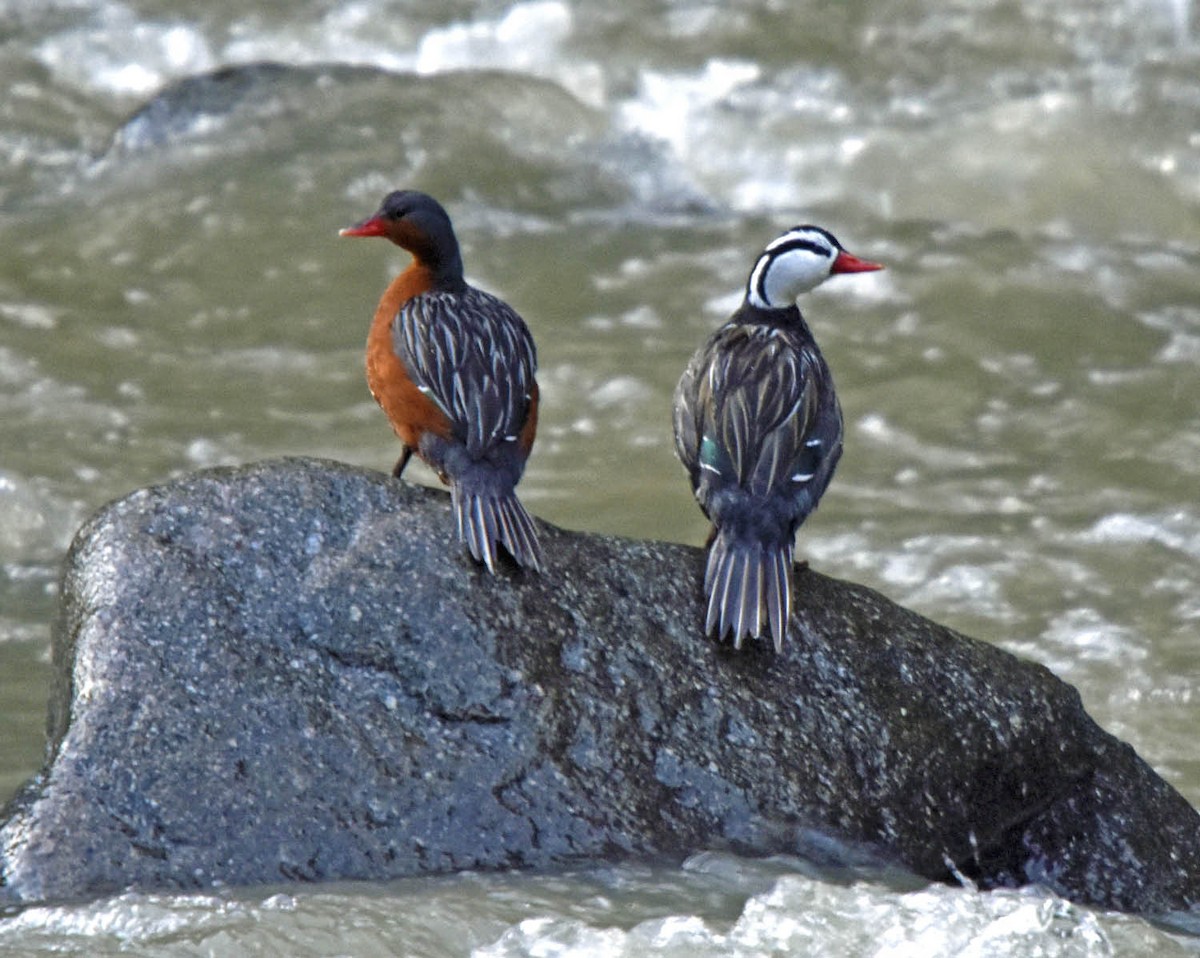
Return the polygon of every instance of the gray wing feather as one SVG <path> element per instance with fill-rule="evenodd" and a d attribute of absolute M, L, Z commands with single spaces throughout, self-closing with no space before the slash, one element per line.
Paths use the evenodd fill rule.
<path fill-rule="evenodd" d="M 536 370 L 536 351 L 530 334 L 522 318 L 500 299 L 470 286 L 464 293 L 427 293 L 412 298 L 401 307 L 393 322 L 393 344 L 413 383 L 434 401 L 450 421 L 456 438 L 475 456 L 498 443 L 516 439 L 527 419 Z"/>
<path fill-rule="evenodd" d="M 688 364 L 676 388 L 673 401 L 673 429 L 676 453 L 689 473 L 694 473 L 697 467 L 700 439 L 696 401 L 698 390 L 695 379 L 700 371 L 700 355 L 698 352 Z"/>
<path fill-rule="evenodd" d="M 728 324 L 693 359 L 679 385 L 675 410 L 676 442 L 680 457 L 690 469 L 707 469 L 759 496 L 803 480 L 792 478 L 808 475 L 809 463 L 818 463 L 841 443 L 841 416 L 818 417 L 821 390 L 828 387 L 828 373 L 812 350 L 800 348 L 776 328 L 743 324 Z"/>

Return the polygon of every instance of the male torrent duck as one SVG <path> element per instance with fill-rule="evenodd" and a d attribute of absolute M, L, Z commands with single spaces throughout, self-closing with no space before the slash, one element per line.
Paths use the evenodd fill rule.
<path fill-rule="evenodd" d="M 695 496 L 712 525 L 704 584 L 708 601 L 705 630 L 720 640 L 731 633 L 735 648 L 741 648 L 744 638 L 762 635 L 765 618 L 777 652 L 781 651 L 791 613 L 794 537 L 800 525 L 815 508 L 830 481 L 842 450 L 843 420 L 829 370 L 795 300 L 835 274 L 874 271 L 883 267 L 850 255 L 830 232 L 815 226 L 796 226 L 771 242 L 759 256 L 750 274 L 743 303 L 693 356 L 674 392 L 674 429 L 677 454 L 688 471 Z"/>

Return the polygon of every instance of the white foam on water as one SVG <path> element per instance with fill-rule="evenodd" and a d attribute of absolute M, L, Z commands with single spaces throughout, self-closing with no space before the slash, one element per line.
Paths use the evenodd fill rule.
<path fill-rule="evenodd" d="M 32 484 L 11 473 L 0 472 L 0 549 L 6 554 L 20 553 L 29 549 L 31 545 L 46 539 L 55 505 L 47 501 L 45 496 L 39 495 Z"/>
<path fill-rule="evenodd" d="M 814 66 L 769 73 L 757 62 L 713 56 L 700 69 L 670 71 L 648 68 L 640 70 L 637 93 L 616 106 L 615 121 L 622 129 L 665 143 L 675 163 L 710 193 L 714 202 L 738 210 L 793 209 L 829 200 L 843 192 L 842 173 L 868 146 L 868 134 L 852 126 L 854 95 L 836 71 Z"/>
<path fill-rule="evenodd" d="M 756 64 L 742 61 L 715 59 L 709 61 L 701 72 L 689 74 L 670 74 L 655 70 L 643 70 L 640 76 L 638 96 L 619 107 L 618 116 L 625 127 L 654 139 L 666 141 L 679 157 L 687 156 L 700 145 L 696 141 L 703 131 L 703 119 L 714 109 L 724 104 L 735 90 L 760 78 L 762 72 Z"/>
<path fill-rule="evenodd" d="M 457 69 L 497 67 L 536 73 L 559 57 L 561 45 L 571 32 L 572 16 L 569 6 L 556 0 L 531 0 L 514 6 L 501 17 L 494 20 L 480 19 L 430 31 L 422 39 L 417 50 L 415 66 L 418 73 L 428 74 Z"/>
<path fill-rule="evenodd" d="M 1119 918 L 1112 920 L 1039 891 L 982 893 L 942 886 L 899 895 L 886 888 L 862 882 L 844 885 L 787 875 L 766 892 L 751 896 L 733 926 L 685 913 L 644 921 L 627 930 L 593 925 L 580 918 L 542 917 L 524 919 L 504 932 L 493 944 L 472 951 L 473 958 L 625 958 L 650 955 L 677 958 L 717 958 L 723 956 L 804 955 L 870 956 L 874 958 L 995 958 L 1036 955 L 1045 958 L 1095 958 L 1114 955 L 1114 944 L 1151 946 L 1167 954 L 1182 954 L 1173 938 Z"/>
<path fill-rule="evenodd" d="M 1081 537 L 1085 542 L 1107 544 L 1154 544 L 1181 554 L 1193 560 L 1200 560 L 1200 520 L 1194 515 L 1178 511 L 1164 514 L 1152 514 L 1114 513 L 1101 518 Z"/>
<path fill-rule="evenodd" d="M 387 5 L 374 0 L 353 0 L 334 5 L 317 19 L 307 20 L 300 15 L 289 18 L 285 23 L 265 25 L 249 18 L 239 22 L 221 51 L 223 61 L 228 63 L 281 62 L 292 64 L 336 63 L 373 66 L 390 71 L 412 71 L 415 59 L 415 47 L 420 35 L 404 18 L 391 15 Z"/>
<path fill-rule="evenodd" d="M 129 893 L 76 906 L 34 906 L 0 921 L 0 950 L 9 947 L 27 948 L 26 954 L 36 954 L 35 944 L 48 939 L 58 943 L 50 947 L 51 953 L 109 955 L 126 953 L 130 947 L 153 945 L 176 936 L 201 937 L 204 930 L 226 926 L 240 918 L 248 920 L 255 909 L 248 904 L 205 895 L 148 895 Z M 77 951 L 71 945 L 86 949 Z"/>
<path fill-rule="evenodd" d="M 87 23 L 44 39 L 37 47 L 34 54 L 49 69 L 71 83 L 89 90 L 125 96 L 146 96 L 154 93 L 171 79 L 212 69 L 217 65 L 217 60 L 200 30 L 189 24 L 146 21 L 124 4 L 109 2 L 88 10 Z"/>
<path fill-rule="evenodd" d="M 1143 325 L 1166 335 L 1168 339 L 1155 358 L 1161 363 L 1200 366 L 1200 308 L 1190 304 L 1173 304 L 1168 306 L 1138 313 L 1136 318 Z M 1167 267 L 1161 271 L 1167 275 L 1180 274 L 1188 267 L 1173 258 L 1166 258 Z"/>
<path fill-rule="evenodd" d="M 203 22 L 148 19 L 121 2 L 110 2 L 81 8 L 84 23 L 46 37 L 36 46 L 35 57 L 63 81 L 87 91 L 126 98 L 151 96 L 173 81 L 228 65 L 270 62 L 295 64 L 334 63 L 375 66 L 388 71 L 414 71 L 426 75 L 466 69 L 498 69 L 553 79 L 584 101 L 598 106 L 605 96 L 602 68 L 572 55 L 564 49 L 575 27 L 571 7 L 561 0 L 526 0 L 493 17 L 481 16 L 422 31 L 379 0 L 359 0 L 306 18 L 304 10 L 282 25 L 251 14 L 232 24 L 227 34 L 205 29 Z"/>
<path fill-rule="evenodd" d="M 157 956 L 275 954 L 304 958 L 334 954 L 494 958 L 756 958 L 766 955 L 836 955 L 840 958 L 1028 958 L 1107 958 L 1113 954 L 1162 958 L 1197 953 L 1196 946 L 1136 917 L 1085 909 L 1041 890 L 979 892 L 972 888 L 929 884 L 892 874 L 885 882 L 865 872 L 830 881 L 799 860 L 742 858 L 724 853 L 701 853 L 674 870 L 630 864 L 553 875 L 471 874 L 380 883 L 342 883 L 279 892 L 252 889 L 204 894 L 128 893 L 84 903 L 32 907 L 0 920 L 0 951 L 17 954 L 75 954 L 98 958 L 133 953 Z"/>
<path fill-rule="evenodd" d="M 0 318 L 30 329 L 51 330 L 57 326 L 61 310 L 42 303 L 32 302 L 0 302 Z"/>
<path fill-rule="evenodd" d="M 926 465 L 941 470 L 975 470 L 998 466 L 1006 460 L 1003 454 L 982 452 L 974 447 L 960 449 L 946 446 L 937 446 L 921 439 L 897 425 L 882 413 L 868 413 L 859 418 L 855 426 L 861 435 L 884 447 L 902 449 L 909 461 Z"/>
<path fill-rule="evenodd" d="M 1053 655 L 1054 650 L 1059 651 L 1067 668 L 1075 668 L 1077 663 L 1095 661 L 1120 665 L 1129 670 L 1131 679 L 1138 664 L 1146 660 L 1149 654 L 1144 639 L 1133 630 L 1109 620 L 1097 609 L 1089 607 L 1079 607 L 1066 610 L 1053 618 L 1040 637 L 1039 646 Z"/>
<path fill-rule="evenodd" d="M 600 383 L 589 391 L 590 402 L 598 409 L 608 409 L 615 406 L 621 407 L 630 415 L 636 415 L 639 409 L 653 394 L 649 386 L 643 381 L 635 377 L 626 375 L 617 375 Z"/>

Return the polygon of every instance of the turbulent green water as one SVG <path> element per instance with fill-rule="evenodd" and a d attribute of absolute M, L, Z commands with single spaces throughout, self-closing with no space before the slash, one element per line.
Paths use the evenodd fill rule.
<path fill-rule="evenodd" d="M 1193 802 L 1200 802 L 1197 624 L 1200 611 L 1200 17 L 1187 0 L 1061 0 L 863 3 L 535 2 L 152 2 L 12 0 L 0 19 L 0 435 L 0 796 L 39 766 L 57 566 L 76 526 L 107 499 L 194 468 L 288 454 L 318 455 L 388 469 L 398 450 L 361 377 L 362 343 L 376 298 L 405 257 L 384 243 L 336 238 L 397 185 L 435 193 L 455 217 L 471 279 L 517 306 L 538 338 L 543 421 L 521 496 L 542 517 L 572 528 L 700 543 L 706 530 L 670 446 L 669 396 L 690 352 L 734 306 L 756 252 L 784 226 L 817 221 L 888 271 L 832 281 L 802 304 L 833 369 L 847 421 L 846 453 L 822 506 L 801 532 L 798 553 L 825 572 L 867 583 L 923 613 L 1041 662 L 1078 687 L 1096 720 L 1128 741 Z M 1139 920 L 1086 913 L 1053 899 L 897 888 L 878 876 L 850 883 L 791 864 L 700 858 L 683 870 L 619 870 L 544 880 L 512 878 L 225 897 L 134 896 L 0 920 L 0 953 L 157 954 L 460 954 L 909 954 L 1168 954 L 1198 949 Z M 278 62 L 203 84 L 186 80 L 223 65 Z"/>

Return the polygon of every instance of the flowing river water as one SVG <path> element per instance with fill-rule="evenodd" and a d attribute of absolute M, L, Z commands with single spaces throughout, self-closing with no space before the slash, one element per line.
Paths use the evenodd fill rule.
<path fill-rule="evenodd" d="M 365 388 L 360 363 L 367 323 L 381 289 L 406 258 L 385 243 L 338 240 L 337 229 L 371 212 L 388 188 L 413 185 L 441 197 L 457 222 L 470 278 L 520 309 L 540 346 L 543 423 L 521 494 L 534 513 L 567 528 L 701 543 L 706 529 L 670 447 L 670 393 L 691 351 L 735 306 L 756 252 L 784 226 L 816 221 L 887 271 L 831 281 L 802 304 L 834 373 L 847 422 L 846 452 L 825 501 L 801 532 L 797 551 L 823 572 L 865 583 L 928 616 L 1044 664 L 1080 689 L 1088 710 L 1197 804 L 1200 800 L 1200 28 L 1191 0 L 611 0 L 447 0 L 439 5 L 402 0 L 0 0 L 0 497 L 0 801 L 40 765 L 58 568 L 75 528 L 108 499 L 197 468 L 297 453 L 388 469 L 398 448 Z M 1200 941 L 1139 918 L 1085 910 L 1035 890 L 986 894 L 889 875 L 702 852 L 679 867 L 628 865 L 563 872 L 175 895 L 133 894 L 0 916 L 0 954 L 307 955 L 1164 955 L 1200 953 Z"/>

